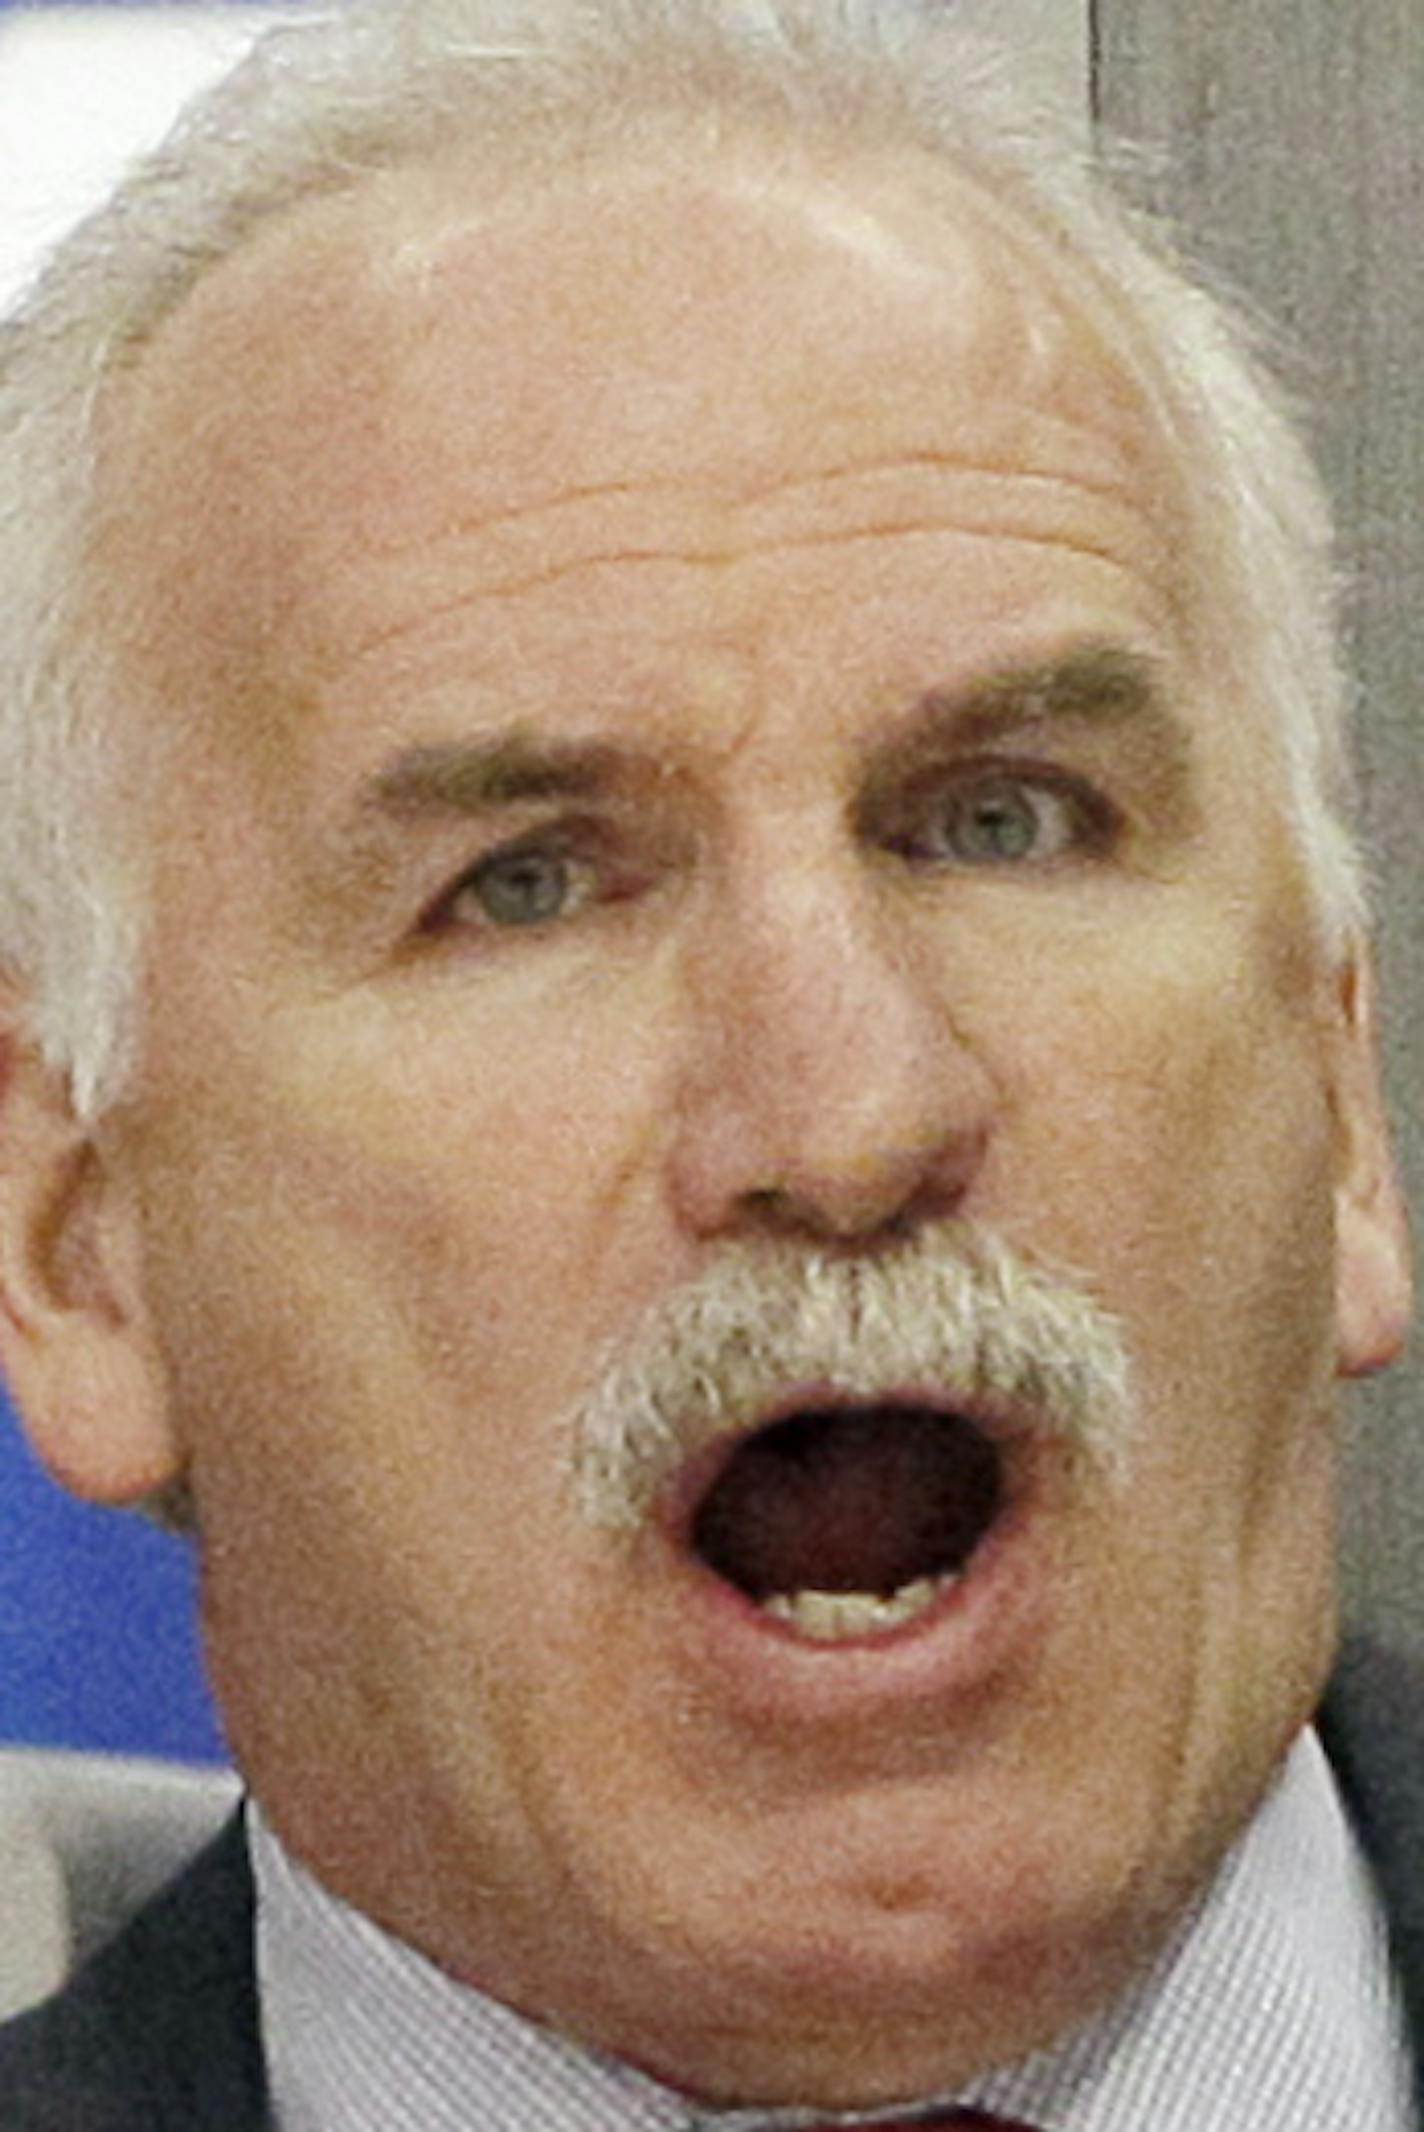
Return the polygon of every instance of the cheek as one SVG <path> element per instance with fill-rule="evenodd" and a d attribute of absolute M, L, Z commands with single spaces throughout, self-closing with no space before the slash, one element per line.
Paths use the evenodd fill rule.
<path fill-rule="evenodd" d="M 1237 1408 L 1257 1395 L 1269 1411 L 1326 1375 L 1332 1262 L 1332 1126 L 1317 1036 L 1303 997 L 1285 997 L 1243 953 L 1240 938 L 1209 953 L 1168 937 L 1135 960 L 1119 958 L 1110 982 L 1064 997 L 1024 1037 L 1005 1085 L 1012 1121 L 1002 1143 L 999 1190 L 1024 1201 L 1023 1233 L 1082 1269 L 1128 1324 L 1134 1346 L 1171 1396 L 1195 1405 L 1208 1387 Z"/>
<path fill-rule="evenodd" d="M 301 1200 L 349 1258 L 354 1278 L 373 1289 L 426 1339 L 433 1357 L 454 1355 L 474 1334 L 513 1394 L 525 1377 L 549 1380 L 560 1359 L 617 1329 L 622 1295 L 645 1296 L 654 1274 L 666 1275 L 665 1239 L 657 1236 L 659 1146 L 671 1104 L 659 1001 L 610 986 L 607 998 L 589 998 L 580 986 L 533 1011 L 486 1018 L 464 1002 L 390 1031 L 376 1056 L 351 1061 L 347 1101 L 335 1119 L 322 1077 L 302 1088 L 290 1146 L 281 1158 Z"/>
<path fill-rule="evenodd" d="M 408 1434 L 466 1427 L 473 1408 L 523 1418 L 562 1409 L 582 1385 L 590 1349 L 626 1316 L 626 1294 L 648 1293 L 658 1267 L 649 1140 L 665 1111 L 655 1044 L 628 1035 L 652 1022 L 598 1011 L 558 1017 L 559 1041 L 531 1044 L 528 1025 L 472 1026 L 469 1011 L 423 1028 L 412 1015 L 370 1014 L 369 999 L 359 1014 L 310 1017 L 303 1046 L 283 1047 L 279 1014 L 259 1058 L 248 1047 L 240 1073 L 165 1090 L 163 1141 L 151 1160 L 150 1276 L 167 1346 L 194 1401 L 224 1409 L 252 1381 L 268 1387 L 260 1428 L 305 1428 L 336 1441 L 365 1431 L 380 1458 L 394 1412 Z"/>

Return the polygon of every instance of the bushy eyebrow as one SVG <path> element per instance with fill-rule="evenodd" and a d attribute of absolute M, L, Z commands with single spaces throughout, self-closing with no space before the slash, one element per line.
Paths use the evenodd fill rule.
<path fill-rule="evenodd" d="M 937 766 L 980 750 L 1007 747 L 1019 736 L 1032 743 L 1066 733 L 1103 734 L 1120 738 L 1144 776 L 1183 820 L 1192 809 L 1196 753 L 1191 725 L 1171 701 L 1159 662 L 1141 653 L 1112 643 L 1075 647 L 1059 658 L 1007 667 L 960 689 L 927 691 L 897 736 L 877 746 L 867 767 L 860 810 L 872 816 L 883 801 Z"/>
<path fill-rule="evenodd" d="M 630 773 L 626 751 L 606 743 L 561 740 L 516 723 L 484 737 L 414 744 L 394 754 L 359 784 L 345 807 L 324 826 L 311 866 L 312 889 L 318 900 L 349 913 L 353 901 L 389 890 L 408 830 L 449 828 L 521 804 L 592 798 L 627 786 Z"/>
<path fill-rule="evenodd" d="M 1013 734 L 1072 728 L 1131 733 L 1134 751 L 1151 764 L 1153 779 L 1184 802 L 1191 789 L 1193 753 L 1191 729 L 1169 702 L 1155 661 L 1114 644 L 1076 647 L 1058 659 L 1009 667 L 976 680 L 961 690 L 928 690 L 897 736 L 877 744 L 868 760 L 859 811 L 873 815 L 881 798 L 947 757 L 1006 742 Z M 547 800 L 589 799 L 658 779 L 660 766 L 643 751 L 615 743 L 559 739 L 530 726 L 514 726 L 484 738 L 415 745 L 381 767 L 356 795 L 354 829 L 357 848 L 387 826 L 418 821 L 451 821 Z"/>
<path fill-rule="evenodd" d="M 1066 724 L 1108 730 L 1130 726 L 1148 733 L 1160 748 L 1165 764 L 1186 771 L 1192 758 L 1192 735 L 1186 722 L 1169 703 L 1157 663 L 1142 654 L 1116 645 L 1092 645 L 1076 648 L 1057 660 L 1007 668 L 958 692 L 931 691 L 923 700 L 921 722 L 970 746 L 998 739 L 1010 728 Z"/>
<path fill-rule="evenodd" d="M 617 775 L 621 751 L 605 744 L 567 743 L 517 730 L 479 741 L 418 746 L 405 751 L 381 769 L 358 797 L 360 815 L 403 819 L 429 815 L 466 816 L 490 809 L 555 798 L 590 797 L 608 785 Z"/>

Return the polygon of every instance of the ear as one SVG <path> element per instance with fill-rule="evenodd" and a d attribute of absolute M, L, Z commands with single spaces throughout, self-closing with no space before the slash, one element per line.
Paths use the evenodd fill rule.
<path fill-rule="evenodd" d="M 1364 1375 L 1389 1365 L 1402 1351 L 1411 1314 L 1412 1294 L 1408 1224 L 1389 1135 L 1380 1083 L 1373 972 L 1368 950 L 1358 943 L 1338 977 L 1334 1013 L 1338 1036 L 1338 1062 L 1335 1089 L 1339 1148 L 1335 1192 L 1337 1369 L 1342 1376 Z"/>
<path fill-rule="evenodd" d="M 36 1451 L 58 1480 L 78 1494 L 109 1502 L 129 1501 L 173 1483 L 181 1463 L 169 1424 L 164 1374 L 143 1303 L 138 1213 L 101 1136 L 75 1120 L 64 1076 L 44 1064 L 18 1027 L 12 1000 L 0 993 L 0 1364 Z"/>

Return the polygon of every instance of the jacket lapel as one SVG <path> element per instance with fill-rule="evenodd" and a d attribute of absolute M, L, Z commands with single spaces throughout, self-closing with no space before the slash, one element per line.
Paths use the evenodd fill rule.
<path fill-rule="evenodd" d="M 1424 1662 L 1364 1639 L 1346 1643 L 1320 1722 L 1323 1738 L 1382 1896 L 1388 1917 L 1391 1948 L 1414 2055 L 1417 2109 L 1424 2125 Z"/>

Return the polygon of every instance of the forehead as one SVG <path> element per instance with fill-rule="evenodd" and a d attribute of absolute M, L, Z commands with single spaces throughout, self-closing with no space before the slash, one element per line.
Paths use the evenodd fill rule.
<path fill-rule="evenodd" d="M 352 196 L 306 208 L 209 276 L 109 400 L 104 471 L 116 576 L 177 698 L 211 718 L 225 706 L 299 699 L 388 597 L 400 609 L 402 573 L 415 572 L 422 601 L 557 568 L 589 540 L 617 554 L 620 538 L 717 555 L 788 532 L 814 540 L 897 510 L 912 522 L 923 469 L 958 466 L 983 485 L 1005 474 L 1099 499 L 1137 522 L 1122 535 L 1165 558 L 1181 553 L 1182 479 L 1118 348 L 1123 323 L 1044 240 L 954 172 L 906 158 L 832 170 L 744 153 L 705 168 L 671 149 L 656 162 L 604 162 L 491 194 L 486 175 L 456 163 L 387 176 Z M 860 474 L 877 482 L 875 503 L 857 501 Z M 144 556 L 142 594 L 123 558 Z"/>

